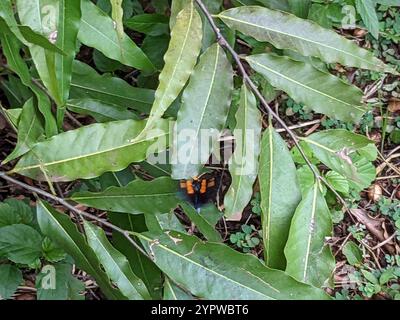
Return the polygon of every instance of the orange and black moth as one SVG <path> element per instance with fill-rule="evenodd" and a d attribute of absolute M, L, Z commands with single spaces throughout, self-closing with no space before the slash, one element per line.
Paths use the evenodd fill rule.
<path fill-rule="evenodd" d="M 209 198 L 209 189 L 215 186 L 215 180 L 213 177 L 209 178 L 194 177 L 194 178 L 186 180 L 180 180 L 180 187 L 185 191 L 186 195 L 193 204 L 198 213 L 202 204 L 208 202 Z"/>

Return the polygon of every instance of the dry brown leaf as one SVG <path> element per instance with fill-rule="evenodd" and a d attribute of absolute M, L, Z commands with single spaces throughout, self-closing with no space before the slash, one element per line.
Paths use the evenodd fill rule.
<path fill-rule="evenodd" d="M 396 112 L 400 111 L 400 100 L 392 100 L 389 102 L 388 109 L 389 111 L 393 113 Z"/>
<path fill-rule="evenodd" d="M 385 222 L 385 218 L 378 218 L 380 219 L 370 217 L 365 210 L 361 209 L 350 209 L 351 212 L 356 219 L 361 223 L 366 226 L 367 230 L 373 235 L 381 242 L 385 241 L 388 237 L 385 237 L 385 230 L 382 226 Z M 387 243 L 384 246 L 386 249 L 390 254 L 394 254 L 395 253 L 395 249 L 391 244 Z"/>
<path fill-rule="evenodd" d="M 382 196 L 382 189 L 379 184 L 373 184 L 375 185 L 371 185 L 368 190 L 368 196 L 369 200 L 373 201 L 374 202 L 378 202 Z"/>

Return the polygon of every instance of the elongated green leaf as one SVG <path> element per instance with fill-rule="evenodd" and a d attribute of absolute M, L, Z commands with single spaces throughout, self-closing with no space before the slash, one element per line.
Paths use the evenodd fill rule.
<path fill-rule="evenodd" d="M 18 26 L 19 30 L 26 40 L 30 44 L 36 45 L 51 52 L 60 54 L 61 55 L 65 55 L 65 52 L 52 43 L 51 41 L 41 34 L 34 31 L 28 26 Z"/>
<path fill-rule="evenodd" d="M 256 256 L 242 254 L 223 244 L 201 242 L 198 238 L 171 231 L 161 234 L 154 234 L 146 233 L 139 236 L 146 248 L 148 253 L 154 256 L 155 262 L 170 279 L 186 288 L 194 295 L 202 299 L 240 300 L 257 299 L 328 299 L 329 297 L 321 290 L 298 282 L 281 271 L 267 268 Z"/>
<path fill-rule="evenodd" d="M 379 39 L 379 20 L 377 14 L 375 10 L 375 6 L 376 4 L 374 0 L 356 0 L 355 2 L 357 10 L 357 11 L 360 15 L 364 23 L 369 31 L 375 39 Z"/>
<path fill-rule="evenodd" d="M 197 228 L 204 236 L 207 240 L 215 242 L 222 242 L 222 240 L 221 236 L 209 222 L 203 217 L 201 213 L 197 212 L 195 208 L 194 208 L 190 205 L 188 203 L 182 202 L 180 205 L 186 214 L 189 218 L 195 225 Z"/>
<path fill-rule="evenodd" d="M 91 67 L 79 61 L 74 61 L 73 68 L 73 73 L 70 97 L 72 99 L 85 99 L 89 98 L 101 101 L 105 103 L 118 105 L 125 108 L 129 107 L 148 113 L 154 99 L 154 91 L 149 89 L 139 88 L 133 87 L 123 80 L 119 78 L 106 75 L 101 76 Z"/>
<path fill-rule="evenodd" d="M 325 237 L 331 236 L 333 230 L 330 212 L 325 200 L 320 190 L 319 183 L 315 183 L 311 189 L 306 194 L 296 210 L 291 224 L 289 236 L 285 249 L 285 254 L 287 261 L 286 272 L 301 282 L 308 283 L 318 287 L 327 286 L 327 281 L 331 278 L 335 265 L 335 261 L 329 247 L 325 242 Z"/>
<path fill-rule="evenodd" d="M 324 29 L 315 23 L 301 19 L 286 13 L 256 6 L 245 6 L 226 10 L 218 15 L 229 27 L 252 37 L 259 41 L 268 41 L 276 47 L 280 49 L 290 49 L 298 52 L 306 56 L 315 56 L 328 63 L 338 62 L 346 66 L 362 68 L 383 72 L 395 72 L 392 68 L 386 65 L 381 61 L 374 57 L 373 53 L 359 47 L 355 43 L 340 36 L 332 30 Z"/>
<path fill-rule="evenodd" d="M 167 16 L 159 14 L 144 14 L 140 15 L 136 15 L 129 19 L 124 22 L 127 27 L 136 31 L 152 36 L 157 36 L 169 33 L 169 29 L 168 24 L 169 20 Z"/>
<path fill-rule="evenodd" d="M 291 220 L 297 206 L 301 199 L 301 193 L 296 174 L 296 168 L 285 142 L 275 130 L 274 130 L 271 124 L 263 135 L 261 144 L 260 167 L 259 173 L 261 200 L 262 224 L 265 262 L 268 267 L 285 270 L 286 262 L 283 252 L 289 232 Z"/>
<path fill-rule="evenodd" d="M 361 90 L 354 86 L 348 85 L 338 78 L 316 69 L 311 65 L 303 62 L 293 60 L 289 58 L 268 54 L 261 54 L 247 57 L 246 59 L 250 64 L 253 69 L 263 75 L 274 87 L 286 91 L 296 102 L 303 103 L 315 111 L 343 121 L 349 121 L 358 122 L 361 118 L 363 114 L 367 112 L 368 108 L 361 103 L 363 94 Z"/>
<path fill-rule="evenodd" d="M 100 267 L 99 261 L 91 248 L 86 242 L 82 234 L 77 230 L 76 226 L 67 215 L 58 212 L 45 202 L 39 200 L 37 207 L 37 217 L 40 228 L 43 234 L 47 236 L 65 250 L 68 254 L 72 256 L 77 266 L 95 278 L 96 282 L 101 288 L 106 296 L 110 299 L 125 299 L 123 295 L 120 292 L 113 288 L 107 276 Z"/>
<path fill-rule="evenodd" d="M 177 163 L 172 165 L 172 175 L 174 179 L 182 179 L 191 178 L 198 175 L 200 169 L 204 163 L 206 163 L 212 151 L 210 145 L 215 145 L 215 142 L 226 121 L 227 116 L 230 103 L 233 83 L 233 73 L 231 65 L 222 49 L 218 44 L 214 44 L 213 46 L 209 47 L 201 57 L 199 63 L 195 68 L 188 85 L 184 91 L 182 99 L 183 103 L 178 113 L 176 126 L 177 142 L 173 146 L 174 157 Z M 209 136 L 204 137 L 205 134 Z"/>
<path fill-rule="evenodd" d="M 0 267 L 0 299 L 9 299 L 15 292 L 20 284 L 22 283 L 23 279 L 21 271 L 15 266 L 8 264 L 2 264 Z"/>
<path fill-rule="evenodd" d="M 110 0 L 112 8 L 112 18 L 115 23 L 115 29 L 116 29 L 119 40 L 120 41 L 122 41 L 124 37 L 123 14 L 124 15 L 122 4 L 123 0 Z"/>
<path fill-rule="evenodd" d="M 183 10 L 188 1 L 184 0 L 172 0 L 171 3 L 171 11 L 170 20 L 169 25 L 170 23 L 170 29 L 172 30 L 176 22 L 177 17 L 179 13 Z M 191 1 L 193 0 L 189 0 Z"/>
<path fill-rule="evenodd" d="M 297 16 L 304 19 L 308 17 L 309 10 L 312 2 L 310 1 L 312 0 L 288 0 L 289 7 L 291 12 Z"/>
<path fill-rule="evenodd" d="M 72 75 L 72 68 L 73 62 L 77 48 L 77 37 L 80 24 L 81 13 L 80 6 L 80 0 L 59 0 L 59 13 L 56 44 L 66 55 L 56 55 L 55 65 L 57 73 L 60 96 L 63 106 L 69 97 L 69 93 Z"/>
<path fill-rule="evenodd" d="M 124 33 L 123 37 L 120 39 L 117 32 L 114 27 L 114 22 L 109 16 L 93 3 L 89 0 L 81 0 L 81 7 L 82 13 L 81 26 L 78 34 L 78 38 L 83 44 L 97 49 L 109 58 L 116 60 L 126 65 L 140 69 L 140 70 L 153 71 L 154 67 L 148 58 L 134 42 Z"/>
<path fill-rule="evenodd" d="M 357 185 L 364 186 L 363 179 L 361 173 L 362 171 L 358 169 L 352 158 L 360 149 L 370 145 L 376 150 L 376 148 L 371 140 L 364 136 L 353 133 L 343 129 L 336 129 L 334 130 L 327 130 L 315 133 L 304 139 L 311 148 L 318 159 L 331 169 L 342 175 Z"/>
<path fill-rule="evenodd" d="M 125 296 L 131 300 L 137 300 L 150 299 L 150 296 L 142 280 L 135 275 L 132 270 L 126 257 L 113 247 L 108 240 L 103 230 L 90 223 L 85 221 L 84 226 L 89 246 L 91 247 L 99 259 L 109 277 L 118 287 Z"/>
<path fill-rule="evenodd" d="M 167 277 L 166 276 L 164 283 L 164 289 L 163 300 L 193 300 L 193 298 L 191 295 L 180 288 L 175 284 Z"/>
<path fill-rule="evenodd" d="M 166 145 L 168 133 L 168 121 L 158 121 L 158 128 L 151 130 L 143 139 L 134 139 L 144 127 L 145 121 L 123 120 L 101 124 L 94 124 L 60 134 L 35 145 L 30 152 L 24 155 L 12 171 L 40 180 L 50 179 L 52 181 L 70 181 L 80 178 L 91 178 L 96 177 L 107 171 L 118 171 L 123 169 L 133 162 L 143 161 L 147 156 L 147 149 L 154 143 Z"/>
<path fill-rule="evenodd" d="M 145 129 L 151 128 L 162 116 L 167 109 L 176 98 L 185 85 L 192 71 L 200 52 L 202 36 L 202 24 L 201 19 L 194 6 L 193 0 L 187 6 L 178 16 L 176 23 L 172 29 L 171 38 L 168 49 L 164 57 L 165 65 L 159 76 L 159 85 L 155 94 L 155 100 Z"/>
<path fill-rule="evenodd" d="M 236 113 L 236 125 L 234 133 L 236 147 L 229 168 L 232 179 L 232 182 L 224 198 L 225 216 L 230 217 L 236 214 L 241 214 L 243 210 L 249 202 L 253 193 L 253 185 L 256 179 L 258 170 L 258 157 L 260 153 L 261 123 L 261 115 L 257 108 L 257 103 L 255 97 L 245 84 L 241 90 L 240 102 L 238 110 Z"/>
<path fill-rule="evenodd" d="M 45 119 L 45 128 L 46 136 L 49 137 L 57 133 L 57 127 L 56 122 L 51 110 L 51 105 L 49 100 L 45 93 L 41 90 L 34 84 L 33 84 L 29 70 L 25 62 L 20 55 L 20 46 L 17 39 L 11 34 L 3 33 L 5 34 L 0 34 L 1 43 L 3 52 L 7 59 L 7 63 L 12 70 L 17 73 L 21 80 L 23 84 L 31 89 L 35 94 L 37 98 L 38 102 L 38 108 L 43 115 Z"/>
<path fill-rule="evenodd" d="M 18 24 L 15 18 L 11 0 L 7 0 L 5 1 L 0 1 L 0 16 L 4 21 L 13 33 L 18 39 L 20 41 L 26 45 L 28 45 L 28 43 L 22 35 L 18 27 Z M 1 31 L 4 32 L 4 30 Z"/>
<path fill-rule="evenodd" d="M 3 256 L 16 263 L 25 264 L 32 264 L 41 257 L 42 241 L 42 237 L 36 230 L 29 226 L 21 224 L 13 224 L 0 228 L 0 255 Z"/>
<path fill-rule="evenodd" d="M 17 8 L 18 14 L 21 24 L 29 26 L 34 31 L 38 33 L 52 41 L 57 38 L 57 28 L 59 11 L 58 0 L 49 0 L 45 2 L 38 0 L 17 0 Z M 55 61 L 55 53 L 49 51 L 38 45 L 30 44 L 29 48 L 33 60 L 39 75 L 43 83 L 48 90 L 57 105 L 61 105 L 61 99 L 56 72 Z"/>
<path fill-rule="evenodd" d="M 34 104 L 32 99 L 29 99 L 23 107 L 18 126 L 18 141 L 16 146 L 14 150 L 2 163 L 6 163 L 24 154 L 30 150 L 33 146 L 44 134 L 44 130 L 35 108 Z"/>
<path fill-rule="evenodd" d="M 99 122 L 107 122 L 115 120 L 125 120 L 130 119 L 139 120 L 139 118 L 134 112 L 130 111 L 125 107 L 118 105 L 113 104 L 105 103 L 99 100 L 91 99 L 72 99 L 68 100 L 66 105 L 68 109 L 72 111 L 80 114 L 89 115 L 95 118 Z"/>
<path fill-rule="evenodd" d="M 150 259 L 135 248 L 132 245 L 125 237 L 118 232 L 113 231 L 112 242 L 115 248 L 127 257 L 133 272 L 144 282 L 149 292 L 153 299 L 161 299 L 162 276 L 161 272 L 157 266 Z M 134 215 L 109 212 L 108 216 L 111 222 L 116 225 L 125 230 L 139 232 L 147 231 L 145 220 L 143 215 Z M 139 245 L 141 245 L 139 240 L 135 237 L 133 237 Z"/>
<path fill-rule="evenodd" d="M 73 201 L 104 210 L 136 214 L 145 213 L 145 212 L 153 214 L 158 213 L 164 213 L 168 212 L 177 206 L 178 202 L 181 200 L 177 193 L 178 191 L 178 183 L 168 177 L 163 177 L 150 181 L 144 181 L 137 179 L 133 181 L 126 186 L 122 187 L 111 187 L 102 192 L 96 193 L 87 192 L 75 193 L 72 197 Z"/>

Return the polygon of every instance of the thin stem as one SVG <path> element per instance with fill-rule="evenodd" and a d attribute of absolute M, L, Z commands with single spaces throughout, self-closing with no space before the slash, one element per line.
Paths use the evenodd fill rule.
<path fill-rule="evenodd" d="M 147 257 L 151 259 L 151 258 L 130 236 L 130 232 L 119 227 L 92 214 L 86 212 L 76 208 L 64 199 L 52 194 L 45 191 L 36 187 L 31 186 L 25 183 L 15 179 L 11 177 L 4 172 L 0 171 L 0 178 L 1 178 L 9 182 L 20 186 L 29 191 L 40 195 L 44 197 L 52 200 L 62 205 L 66 208 L 82 217 L 96 221 L 107 227 L 120 233 L 138 250 Z"/>

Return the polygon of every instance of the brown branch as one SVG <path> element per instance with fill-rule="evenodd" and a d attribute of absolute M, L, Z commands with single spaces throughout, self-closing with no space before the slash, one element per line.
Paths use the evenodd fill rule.
<path fill-rule="evenodd" d="M 62 205 L 66 208 L 82 217 L 89 219 L 94 220 L 111 229 L 120 233 L 138 250 L 147 257 L 151 259 L 151 257 L 144 251 L 142 247 L 133 240 L 130 235 L 130 232 L 119 227 L 92 214 L 86 212 L 78 209 L 64 199 L 33 186 L 27 184 L 11 177 L 4 172 L 0 171 L 0 178 L 1 178 L 11 183 L 19 186 L 31 192 L 52 200 Z"/>

